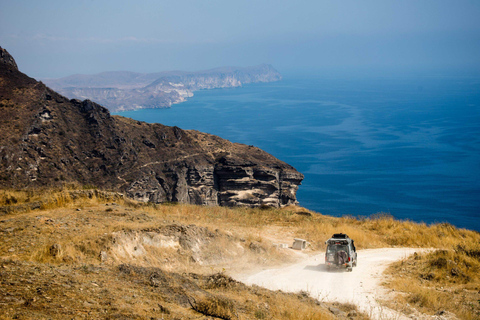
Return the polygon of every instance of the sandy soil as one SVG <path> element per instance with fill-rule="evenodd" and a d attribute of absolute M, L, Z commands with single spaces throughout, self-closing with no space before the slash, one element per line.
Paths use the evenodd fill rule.
<path fill-rule="evenodd" d="M 269 289 L 290 292 L 306 291 L 313 297 L 326 302 L 333 302 L 352 303 L 358 306 L 359 310 L 367 313 L 373 319 L 410 319 L 394 311 L 381 306 L 376 300 L 384 298 L 387 292 L 381 285 L 383 281 L 382 273 L 390 263 L 408 256 L 423 249 L 403 248 L 384 248 L 380 249 L 358 250 L 358 266 L 353 268 L 353 272 L 347 272 L 343 270 L 328 271 L 324 263 L 324 252 L 313 256 L 304 255 L 305 259 L 298 263 L 278 268 L 266 269 L 255 273 L 234 275 L 234 278 L 247 284 L 255 284 Z"/>

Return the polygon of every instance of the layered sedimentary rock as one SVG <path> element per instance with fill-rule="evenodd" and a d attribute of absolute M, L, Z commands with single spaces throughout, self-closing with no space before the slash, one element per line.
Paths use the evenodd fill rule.
<path fill-rule="evenodd" d="M 235 67 L 226 67 L 196 72 L 186 72 L 178 71 L 144 74 L 124 71 L 114 72 L 105 72 L 93 75 L 75 75 L 58 79 L 44 79 L 45 83 L 62 94 L 70 98 L 81 99 L 87 99 L 98 102 L 113 111 L 132 110 L 142 108 L 164 108 L 169 107 L 173 104 L 182 102 L 193 95 L 194 91 L 205 89 L 233 87 L 237 87 L 247 83 L 279 81 L 282 77 L 271 65 L 263 64 L 257 66 L 241 68 Z"/>
<path fill-rule="evenodd" d="M 2 115 L 0 122 L 0 186 L 11 188 L 25 188 L 43 186 L 58 186 L 73 182 L 122 192 L 134 199 L 156 203 L 175 202 L 210 205 L 282 206 L 296 203 L 296 191 L 304 176 L 292 167 L 256 147 L 233 143 L 215 136 L 191 130 L 184 130 L 159 124 L 149 124 L 118 116 L 112 116 L 107 109 L 89 100 L 70 100 L 18 71 L 14 60 L 5 50 L 1 49 L 0 70 L 0 111 Z"/>

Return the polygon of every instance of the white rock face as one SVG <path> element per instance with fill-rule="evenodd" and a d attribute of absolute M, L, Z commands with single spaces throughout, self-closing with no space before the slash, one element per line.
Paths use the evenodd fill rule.
<path fill-rule="evenodd" d="M 167 72 L 147 74 L 142 74 L 130 72 L 106 72 L 94 75 L 78 75 L 57 79 L 44 79 L 46 84 L 60 93 L 70 98 L 83 100 L 88 99 L 96 102 L 106 107 L 112 111 L 118 111 L 133 110 L 143 108 L 167 108 L 173 104 L 180 103 L 193 96 L 193 91 L 217 88 L 239 87 L 246 83 L 281 81 L 281 76 L 272 66 L 264 64 L 257 66 L 243 68 L 227 67 L 195 72 Z"/>

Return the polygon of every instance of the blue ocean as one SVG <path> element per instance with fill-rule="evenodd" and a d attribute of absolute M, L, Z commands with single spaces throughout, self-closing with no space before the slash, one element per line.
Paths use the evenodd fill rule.
<path fill-rule="evenodd" d="M 293 166 L 306 176 L 297 194 L 300 205 L 323 214 L 338 216 L 348 215 L 367 216 L 377 213 L 389 213 L 396 218 L 428 223 L 447 222 L 459 227 L 480 231 L 480 76 L 389 76 L 346 78 L 309 75 L 285 75 L 282 81 L 272 83 L 247 85 L 240 88 L 219 89 L 199 91 L 188 101 L 166 109 L 146 109 L 118 114 L 143 121 L 153 122 L 211 133 L 232 141 L 257 146 Z"/>

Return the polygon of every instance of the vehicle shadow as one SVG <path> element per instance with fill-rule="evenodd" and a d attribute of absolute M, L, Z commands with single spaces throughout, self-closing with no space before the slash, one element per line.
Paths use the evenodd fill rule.
<path fill-rule="evenodd" d="M 304 267 L 304 270 L 308 270 L 322 272 L 328 273 L 345 272 L 346 269 L 344 268 L 334 268 L 328 269 L 326 265 L 322 263 L 321 264 L 315 265 L 308 265 Z"/>

